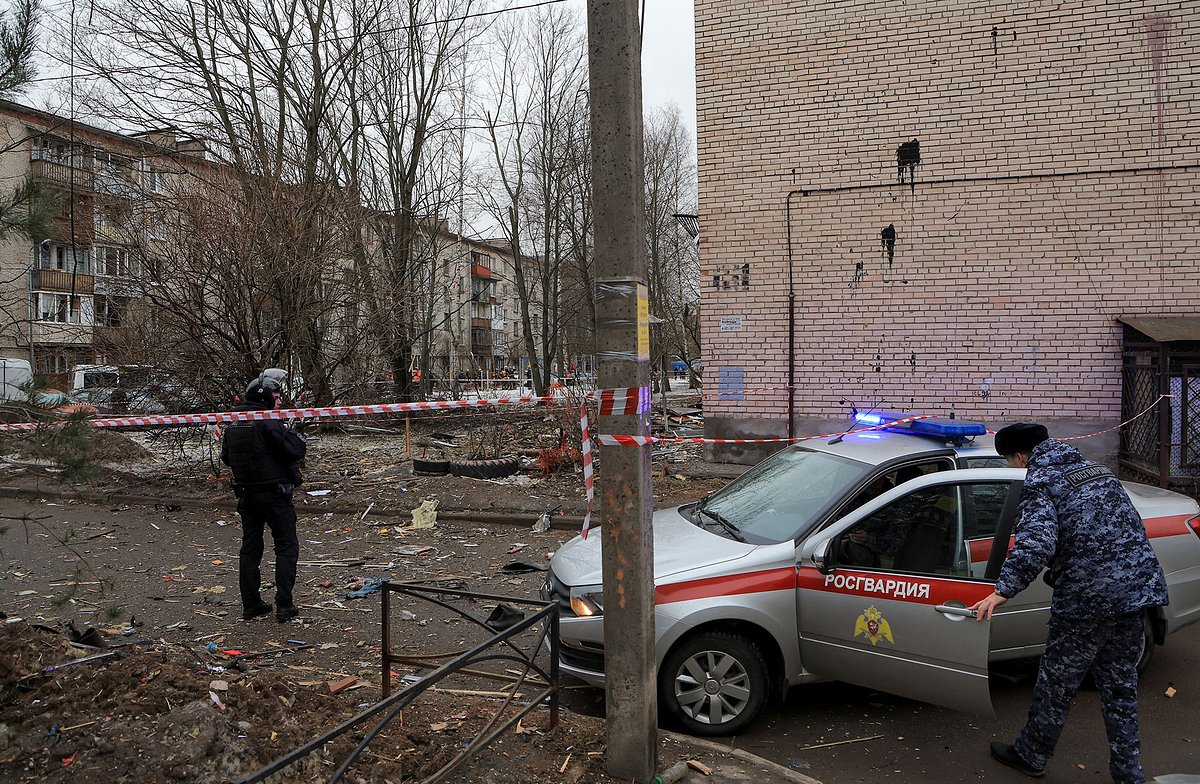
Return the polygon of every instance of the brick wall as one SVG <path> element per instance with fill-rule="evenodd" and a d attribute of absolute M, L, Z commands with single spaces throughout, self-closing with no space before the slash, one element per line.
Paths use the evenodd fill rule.
<path fill-rule="evenodd" d="M 789 192 L 791 209 L 791 272 L 796 294 L 796 432 L 815 432 L 841 424 L 850 405 L 955 413 L 996 422 L 1036 417 L 1066 435 L 1117 423 L 1120 412 L 1120 314 L 1193 314 L 1200 310 L 1200 69 L 1200 4 L 1180 2 L 972 3 L 938 0 L 791 3 L 783 0 L 736 3 L 696 0 L 698 132 L 706 418 L 711 435 L 777 435 L 786 432 L 788 365 Z M 1088 445 L 1093 452 L 1111 452 L 1115 440 Z"/>

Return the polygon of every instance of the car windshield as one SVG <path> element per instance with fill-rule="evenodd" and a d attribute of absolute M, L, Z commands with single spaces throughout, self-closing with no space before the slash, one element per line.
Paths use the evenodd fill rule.
<path fill-rule="evenodd" d="M 821 511 L 841 498 L 861 481 L 871 469 L 870 465 L 838 456 L 794 447 L 783 451 L 764 461 L 702 503 L 698 511 L 716 514 L 752 542 L 781 542 L 792 538 L 800 531 L 807 528 Z"/>

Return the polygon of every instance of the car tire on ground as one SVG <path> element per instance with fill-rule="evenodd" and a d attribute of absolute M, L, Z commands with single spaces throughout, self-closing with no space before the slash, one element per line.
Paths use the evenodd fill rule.
<path fill-rule="evenodd" d="M 449 461 L 445 459 L 434 460 L 418 458 L 413 458 L 413 472 L 415 475 L 436 476 L 446 475 L 449 471 Z"/>
<path fill-rule="evenodd" d="M 734 734 L 746 727 L 764 707 L 771 689 L 768 668 L 760 650 L 751 641 L 737 634 L 721 632 L 705 632 L 686 639 L 677 645 L 665 659 L 659 671 L 659 701 L 666 714 L 676 721 L 690 734 L 705 736 Z"/>
<path fill-rule="evenodd" d="M 455 476 L 482 479 L 496 479 L 506 477 L 516 473 L 519 468 L 519 459 L 515 457 L 502 458 L 486 460 L 449 460 L 449 473 Z"/>

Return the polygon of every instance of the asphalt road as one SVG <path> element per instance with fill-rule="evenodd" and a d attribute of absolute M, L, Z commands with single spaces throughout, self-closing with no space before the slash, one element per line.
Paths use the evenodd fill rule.
<path fill-rule="evenodd" d="M 1021 782 L 1029 779 L 996 763 L 987 754 L 991 740 L 1011 742 L 1026 718 L 1037 662 L 1005 663 L 992 670 L 992 694 L 996 717 L 960 713 L 842 684 L 821 684 L 792 688 L 785 702 L 772 707 L 746 733 L 732 740 L 734 745 L 814 777 L 827 784 L 889 780 L 908 782 Z M 1200 772 L 1200 623 L 1174 634 L 1158 649 L 1140 685 L 1143 763 L 1149 777 Z M 1080 692 L 1057 751 L 1048 766 L 1047 782 L 1108 782 L 1108 748 L 1096 693 Z M 802 747 L 882 735 L 882 738 L 816 749 Z M 1164 696 L 1169 686 L 1176 690 L 1173 697 Z"/>

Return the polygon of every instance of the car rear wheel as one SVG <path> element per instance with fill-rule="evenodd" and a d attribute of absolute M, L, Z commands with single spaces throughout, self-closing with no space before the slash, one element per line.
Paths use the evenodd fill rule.
<path fill-rule="evenodd" d="M 1153 655 L 1155 644 L 1151 625 L 1148 616 L 1143 616 L 1143 625 L 1142 646 L 1137 663 L 1136 668 L 1139 675 L 1145 672 L 1149 665 Z"/>
<path fill-rule="evenodd" d="M 767 666 L 759 649 L 750 641 L 739 635 L 720 632 L 706 632 L 685 640 L 670 653 L 660 670 L 660 703 L 668 714 L 680 723 L 687 732 L 697 735 L 725 735 L 739 732 L 754 719 L 765 705 L 770 688 Z"/>

